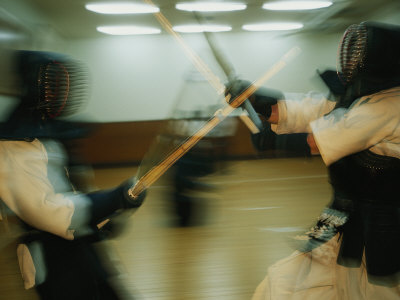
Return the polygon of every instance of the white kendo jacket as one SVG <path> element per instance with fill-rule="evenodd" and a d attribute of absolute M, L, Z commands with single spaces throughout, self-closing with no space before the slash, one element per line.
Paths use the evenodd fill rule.
<path fill-rule="evenodd" d="M 0 140 L 0 206 L 5 204 L 8 209 L 3 211 L 10 211 L 31 227 L 71 240 L 75 237 L 84 235 L 91 232 L 88 225 L 90 202 L 86 195 L 74 192 L 66 173 L 66 156 L 63 147 L 56 141 L 35 139 L 31 142 L 20 140 Z M 30 288 L 44 280 L 45 274 L 38 269 L 37 261 L 41 259 L 41 250 L 40 245 L 36 244 L 31 245 L 19 244 L 17 251 L 19 263 L 26 288 Z"/>
<path fill-rule="evenodd" d="M 329 100 L 322 94 L 311 92 L 307 94 L 301 94 L 285 93 L 285 100 L 278 101 L 279 117 L 278 124 L 272 125 L 272 129 L 278 134 L 297 133 L 309 133 L 313 134 L 323 160 L 327 166 L 348 155 L 368 149 L 376 154 L 400 158 L 400 87 L 396 87 L 370 95 L 359 98 L 348 108 L 340 108 L 334 109 L 335 102 Z"/>
<path fill-rule="evenodd" d="M 66 165 L 66 157 L 63 147 L 55 141 L 51 140 L 40 141 L 36 139 L 31 142 L 23 141 L 0 141 L 0 198 L 8 207 L 14 213 L 22 220 L 29 225 L 40 230 L 52 233 L 66 239 L 73 239 L 77 229 L 81 235 L 87 219 L 90 203 L 85 195 L 74 192 L 67 176 Z"/>

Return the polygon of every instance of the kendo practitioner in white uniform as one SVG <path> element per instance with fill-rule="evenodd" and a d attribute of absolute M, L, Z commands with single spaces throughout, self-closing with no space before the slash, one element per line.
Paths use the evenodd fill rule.
<path fill-rule="evenodd" d="M 68 174 L 68 169 L 70 165 L 64 144 L 74 139 L 85 137 L 88 133 L 86 129 L 62 118 L 80 108 L 87 95 L 87 74 L 84 70 L 83 65 L 63 55 L 47 52 L 25 51 L 15 51 L 15 70 L 20 86 L 19 103 L 0 128 L 0 200 L 8 209 L 20 219 L 26 232 L 22 238 L 17 252 L 26 289 L 34 287 L 41 299 L 67 300 L 84 299 L 122 299 L 109 280 L 108 270 L 95 249 L 96 242 L 102 241 L 105 236 L 98 226 L 101 222 L 114 216 L 123 210 L 134 210 L 140 207 L 145 197 L 145 192 L 135 198 L 128 195 L 128 189 L 134 184 L 134 177 L 112 189 L 86 193 L 75 191 Z"/>
<path fill-rule="evenodd" d="M 305 95 L 283 93 L 279 97 L 263 88 L 256 92 L 251 101 L 256 111 L 266 120 L 266 129 L 252 139 L 256 147 L 262 147 L 271 134 L 307 133 L 306 139 L 312 154 L 320 154 L 327 167 L 333 192 L 332 201 L 323 211 L 314 227 L 299 242 L 299 249 L 287 258 L 279 261 L 270 267 L 265 278 L 256 289 L 253 300 L 270 299 L 327 299 L 349 300 L 380 299 L 400 299 L 400 202 L 398 196 L 398 187 L 400 180 L 400 27 L 376 22 L 365 22 L 348 27 L 339 46 L 339 63 L 338 78 L 343 84 L 344 92 L 333 99 L 328 99 L 324 95 L 311 92 Z"/>

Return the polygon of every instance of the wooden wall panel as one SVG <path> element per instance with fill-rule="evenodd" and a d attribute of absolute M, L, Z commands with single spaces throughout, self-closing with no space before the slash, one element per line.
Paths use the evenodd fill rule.
<path fill-rule="evenodd" d="M 160 133 L 168 121 L 164 120 L 157 120 L 155 121 L 125 122 L 105 123 L 93 124 L 95 130 L 91 135 L 84 139 L 79 141 L 77 145 L 85 160 L 90 163 L 96 165 L 136 164 L 140 162 L 154 140 L 156 136 Z M 224 155 L 226 159 L 237 158 L 250 158 L 255 157 L 256 153 L 251 144 L 249 130 L 239 121 L 235 135 L 226 139 L 227 145 Z"/>

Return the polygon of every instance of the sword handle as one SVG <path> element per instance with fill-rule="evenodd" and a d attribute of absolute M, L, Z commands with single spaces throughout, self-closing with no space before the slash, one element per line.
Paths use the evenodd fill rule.
<path fill-rule="evenodd" d="M 248 112 L 250 118 L 256 127 L 261 131 L 263 127 L 263 124 L 261 120 L 248 99 L 246 99 L 243 104 L 244 109 Z"/>

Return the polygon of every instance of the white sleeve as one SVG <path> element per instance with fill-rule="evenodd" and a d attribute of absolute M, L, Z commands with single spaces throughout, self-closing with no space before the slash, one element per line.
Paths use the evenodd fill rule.
<path fill-rule="evenodd" d="M 25 222 L 31 226 L 41 230 L 46 231 L 67 239 L 74 239 L 74 230 L 70 228 L 72 216 L 73 217 L 76 206 L 87 207 L 88 203 L 86 197 L 83 195 L 68 193 L 56 193 L 47 176 L 47 164 L 48 160 L 45 149 L 39 141 L 36 140 L 32 142 L 18 141 L 4 141 L 0 142 L 0 196 L 4 203 L 19 217 Z"/>
<path fill-rule="evenodd" d="M 310 133 L 311 129 L 309 125 L 311 121 L 316 119 L 331 111 L 336 103 L 326 98 L 325 94 L 314 92 L 310 92 L 306 94 L 285 93 L 285 100 L 278 101 L 279 119 L 278 124 L 272 125 L 272 129 L 278 134 L 299 133 Z"/>
<path fill-rule="evenodd" d="M 326 165 L 329 165 L 338 160 L 348 155 L 362 151 L 370 148 L 385 140 L 391 140 L 394 135 L 395 130 L 399 127 L 400 120 L 398 115 L 400 110 L 399 99 L 383 99 L 376 95 L 363 97 L 358 100 L 348 109 L 340 108 L 333 111 L 328 115 L 314 121 L 311 124 L 312 131 L 319 150 Z"/>

